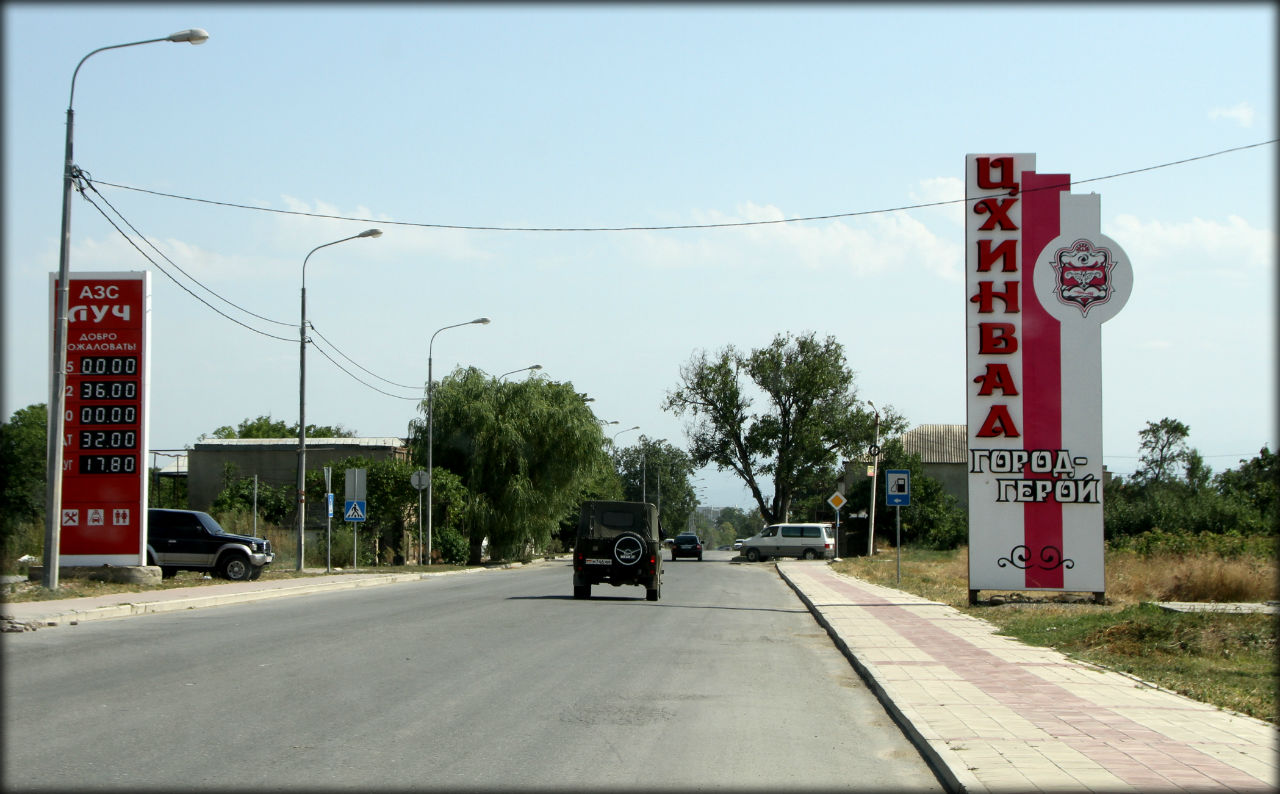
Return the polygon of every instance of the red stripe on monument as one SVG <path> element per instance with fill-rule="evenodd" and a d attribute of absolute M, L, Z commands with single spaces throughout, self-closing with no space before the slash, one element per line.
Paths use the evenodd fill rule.
<path fill-rule="evenodd" d="M 1021 284 L 1022 292 L 1023 436 L 1024 450 L 1057 449 L 1061 447 L 1061 350 L 1060 323 L 1043 308 L 1032 285 L 1034 268 L 1045 266 L 1035 259 L 1046 245 L 1059 235 L 1060 223 L 1059 209 L 1061 193 L 1069 190 L 1070 175 L 1023 172 L 1021 182 L 1023 200 Z M 1062 507 L 1055 501 L 1024 503 L 1024 541 L 1028 549 L 1028 567 L 1025 572 L 1025 586 L 1029 588 L 1063 588 L 1064 570 L 1059 566 L 1047 571 L 1038 566 L 1044 559 L 1060 562 L 1063 536 Z M 1023 476 L 1032 479 L 1052 479 L 1052 474 L 1032 474 L 1027 471 Z M 1057 553 L 1042 554 L 1047 547 L 1055 548 Z"/>

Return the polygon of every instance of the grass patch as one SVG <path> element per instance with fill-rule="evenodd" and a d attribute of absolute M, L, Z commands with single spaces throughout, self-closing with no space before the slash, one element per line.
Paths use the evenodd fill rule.
<path fill-rule="evenodd" d="M 1276 615 L 1165 611 L 1149 603 L 1159 601 L 1259 602 L 1278 599 L 1275 558 L 1255 556 L 1224 558 L 1216 553 L 1142 554 L 1131 550 L 1106 552 L 1107 604 L 1094 604 L 1077 594 L 1042 592 L 1008 594 L 1012 600 L 998 606 L 968 604 L 967 550 L 939 551 L 903 548 L 899 584 L 896 550 L 887 549 L 873 557 L 848 558 L 832 565 L 838 571 L 877 584 L 892 587 L 948 605 L 993 624 L 998 632 L 1031 645 L 1054 648 L 1072 657 L 1126 673 L 1203 702 L 1279 724 L 1280 708 L 1277 704 L 1277 619 Z"/>

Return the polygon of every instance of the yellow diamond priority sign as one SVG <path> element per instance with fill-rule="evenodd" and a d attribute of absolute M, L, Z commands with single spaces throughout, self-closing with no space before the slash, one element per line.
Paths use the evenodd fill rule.
<path fill-rule="evenodd" d="M 843 495 L 838 492 L 836 492 L 827 500 L 830 505 L 838 511 L 848 500 Z"/>

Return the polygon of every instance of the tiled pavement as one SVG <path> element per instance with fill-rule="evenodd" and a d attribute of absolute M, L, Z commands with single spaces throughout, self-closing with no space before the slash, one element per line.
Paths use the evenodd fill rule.
<path fill-rule="evenodd" d="M 1057 651 L 1029 646 L 995 634 L 991 625 L 945 605 L 836 573 L 824 562 L 783 561 L 776 566 L 866 680 L 951 791 L 1030 792 L 1053 791 L 1142 792 L 1187 791 L 1277 791 L 1280 787 L 1280 730 L 1266 722 L 1212 707 L 1121 674 L 1071 660 Z"/>

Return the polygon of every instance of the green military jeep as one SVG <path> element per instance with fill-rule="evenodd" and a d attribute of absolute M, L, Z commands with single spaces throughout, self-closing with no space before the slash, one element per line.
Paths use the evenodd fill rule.
<path fill-rule="evenodd" d="M 592 584 L 604 583 L 617 586 L 626 584 L 645 586 L 647 601 L 657 601 L 660 595 L 662 557 L 659 552 L 658 509 L 652 504 L 639 502 L 590 501 L 582 505 L 573 558 L 573 598 L 589 598 Z"/>

